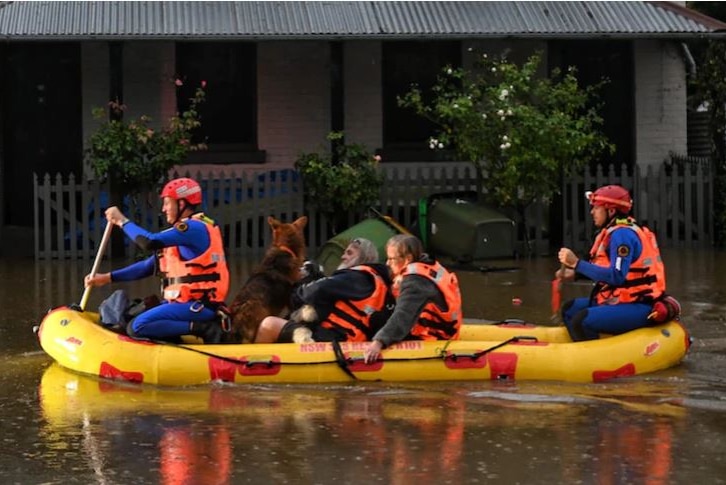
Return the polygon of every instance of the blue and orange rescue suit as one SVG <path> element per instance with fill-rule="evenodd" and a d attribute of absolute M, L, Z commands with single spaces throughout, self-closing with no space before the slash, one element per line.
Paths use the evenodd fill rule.
<path fill-rule="evenodd" d="M 404 340 L 443 340 L 458 339 L 462 321 L 461 295 L 456 275 L 448 271 L 438 262 L 425 256 L 419 261 L 408 264 L 394 283 L 392 290 L 396 301 L 394 312 L 384 326 L 374 335 L 373 340 L 379 340 L 385 348 L 392 343 Z"/>
<path fill-rule="evenodd" d="M 590 252 L 590 262 L 579 260 L 575 268 L 576 272 L 596 282 L 590 298 L 576 298 L 563 306 L 563 319 L 574 341 L 598 339 L 600 333 L 616 335 L 652 324 L 648 318 L 652 310 L 654 301 L 663 296 L 666 290 L 665 270 L 654 234 L 648 228 L 638 226 L 631 216 L 614 219 L 598 233 Z"/>
<path fill-rule="evenodd" d="M 295 290 L 293 301 L 294 308 L 303 304 L 313 305 L 318 316 L 318 320 L 312 328 L 312 339 L 318 342 L 333 341 L 361 342 L 368 341 L 390 316 L 393 305 L 393 297 L 390 290 L 391 283 L 388 269 L 384 264 L 373 263 L 359 265 L 349 268 L 335 271 L 331 276 L 302 285 Z M 292 321 L 285 324 L 277 342 L 292 342 L 292 332 L 301 325 Z"/>
<path fill-rule="evenodd" d="M 211 219 L 200 212 L 176 223 L 173 227 L 158 233 L 150 233 L 132 222 L 123 224 L 124 233 L 138 245 L 144 249 L 156 251 L 155 255 L 121 269 L 111 272 L 111 281 L 134 281 L 157 273 L 162 279 L 163 300 L 161 304 L 142 313 L 131 322 L 128 329 L 129 334 L 136 337 L 163 339 L 188 334 L 190 329 L 190 322 L 204 322 L 216 319 L 218 306 L 224 303 L 229 287 L 229 273 L 225 257 L 221 232 Z"/>

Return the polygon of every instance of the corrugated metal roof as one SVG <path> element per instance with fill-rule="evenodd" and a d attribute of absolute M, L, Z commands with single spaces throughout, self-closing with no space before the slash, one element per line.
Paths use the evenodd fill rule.
<path fill-rule="evenodd" d="M 83 39 L 224 38 L 270 39 L 279 38 L 336 38 L 505 37 L 543 36 L 548 37 L 592 36 L 619 37 L 684 37 L 726 31 L 726 24 L 670 2 L 621 1 L 617 2 L 378 2 L 176 2 L 24 2 L 0 2 L 0 37 L 12 40 L 34 39 L 39 40 Z"/>
<path fill-rule="evenodd" d="M 378 15 L 382 32 L 427 35 L 497 35 L 504 36 L 519 35 L 561 36 L 582 35 L 625 35 L 700 34 L 726 28 L 726 24 L 708 18 L 677 5 L 663 5 L 669 2 L 541 2 L 383 2 L 371 4 Z"/>

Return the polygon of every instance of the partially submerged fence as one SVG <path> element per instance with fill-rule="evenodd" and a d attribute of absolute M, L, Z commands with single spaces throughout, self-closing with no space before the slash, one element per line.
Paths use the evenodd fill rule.
<path fill-rule="evenodd" d="M 706 161 L 673 157 L 659 166 L 629 172 L 625 166 L 583 173 L 564 184 L 561 213 L 551 213 L 549 204 L 538 204 L 528 209 L 526 230 L 520 230 L 520 249 L 526 242 L 535 254 L 548 253 L 551 238 L 579 251 L 589 248 L 593 229 L 584 192 L 608 183 L 617 183 L 632 189 L 636 203 L 635 216 L 657 232 L 661 245 L 681 247 L 709 247 L 713 238 L 713 184 L 709 165 Z M 270 232 L 266 222 L 269 215 L 288 222 L 305 213 L 309 218 L 307 240 L 312 255 L 332 234 L 331 221 L 304 206 L 303 185 L 298 173 L 290 169 L 251 173 L 190 173 L 203 187 L 206 211 L 222 228 L 229 255 L 255 254 L 264 250 L 270 244 Z M 102 210 L 109 205 L 107 185 L 92 181 L 45 174 L 41 180 L 35 179 L 35 259 L 93 258 L 105 224 Z M 432 164 L 387 164 L 383 166 L 384 178 L 380 200 L 375 209 L 410 228 L 417 226 L 419 200 L 434 193 L 476 191 L 476 171 L 470 163 L 450 163 Z M 128 216 L 153 233 L 165 226 L 157 193 L 149 193 L 112 202 L 121 206 Z M 562 236 L 550 236 L 552 217 L 561 217 Z M 353 225 L 370 214 L 347 214 L 347 225 Z M 136 248 L 129 242 L 120 256 L 132 256 Z"/>
<path fill-rule="evenodd" d="M 712 247 L 714 238 L 714 201 L 712 168 L 708 159 L 673 155 L 670 159 L 657 166 L 651 165 L 645 168 L 638 166 L 630 172 L 625 165 L 618 167 L 611 164 L 606 172 L 599 166 L 595 172 L 588 171 L 565 184 L 563 188 L 563 208 L 561 216 L 564 221 L 562 239 L 564 245 L 582 250 L 589 249 L 595 230 L 589 215 L 589 206 L 584 198 L 584 192 L 608 184 L 618 184 L 630 189 L 634 200 L 634 217 L 642 224 L 646 225 L 657 234 L 659 243 L 662 247 L 695 248 Z"/>

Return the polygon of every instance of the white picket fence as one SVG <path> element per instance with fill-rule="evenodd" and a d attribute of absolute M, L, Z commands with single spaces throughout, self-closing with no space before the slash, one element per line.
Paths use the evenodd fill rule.
<path fill-rule="evenodd" d="M 713 239 L 713 178 L 706 160 L 674 157 L 658 166 L 630 172 L 624 167 L 610 166 L 607 171 L 586 172 L 566 182 L 563 187 L 562 210 L 562 242 L 577 250 L 588 249 L 594 233 L 584 192 L 608 183 L 618 183 L 633 190 L 636 205 L 635 216 L 657 232 L 661 245 L 668 247 L 710 247 Z M 304 214 L 310 217 L 306 236 L 311 255 L 332 236 L 331 223 L 323 216 L 305 207 L 302 182 L 298 173 L 292 170 L 246 173 L 205 173 L 187 174 L 200 182 L 204 190 L 205 210 L 222 228 L 229 256 L 261 253 L 270 243 L 270 234 L 266 220 L 271 215 L 288 222 Z M 108 186 L 91 180 L 78 180 L 73 176 L 46 174 L 34 180 L 35 208 L 35 259 L 87 259 L 94 256 L 105 223 L 102 214 L 108 204 Z M 471 164 L 446 162 L 434 164 L 387 164 L 382 167 L 385 176 L 378 205 L 373 208 L 410 228 L 416 225 L 418 215 L 418 203 L 421 198 L 435 193 L 476 191 L 476 172 Z M 112 203 L 123 206 L 126 214 L 147 229 L 157 231 L 164 227 L 158 194 L 149 193 Z M 550 205 L 536 203 L 527 213 L 529 249 L 532 254 L 546 254 L 550 249 Z M 369 213 L 347 214 L 348 227 L 367 217 Z M 137 249 L 129 242 L 124 248 L 124 257 L 131 257 Z M 524 245 L 524 230 L 520 230 L 520 248 Z"/>

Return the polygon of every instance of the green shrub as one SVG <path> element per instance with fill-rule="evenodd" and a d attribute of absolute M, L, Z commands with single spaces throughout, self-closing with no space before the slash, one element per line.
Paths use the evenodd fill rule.
<path fill-rule="evenodd" d="M 115 188 L 126 193 L 136 193 L 152 189 L 166 179 L 169 170 L 174 166 L 184 162 L 189 151 L 206 149 L 205 144 L 195 144 L 191 142 L 193 132 L 201 123 L 197 108 L 205 99 L 205 90 L 201 87 L 196 90 L 188 110 L 169 119 L 167 125 L 158 131 L 150 127 L 151 118 L 143 114 L 137 119 L 127 120 L 122 116 L 126 106 L 114 101 L 108 103 L 108 108 L 94 108 L 94 118 L 106 120 L 89 139 L 89 147 L 86 152 L 86 160 L 99 178 L 109 180 Z M 116 119 L 109 119 L 109 114 L 114 114 Z"/>
<path fill-rule="evenodd" d="M 343 132 L 330 132 L 326 138 L 333 143 L 333 151 L 325 150 L 319 153 L 302 153 L 295 162 L 295 167 L 302 176 L 305 193 L 306 204 L 322 212 L 333 221 L 338 221 L 349 212 L 360 212 L 379 201 L 382 178 L 378 168 L 379 156 L 374 156 L 361 144 L 342 144 Z"/>

